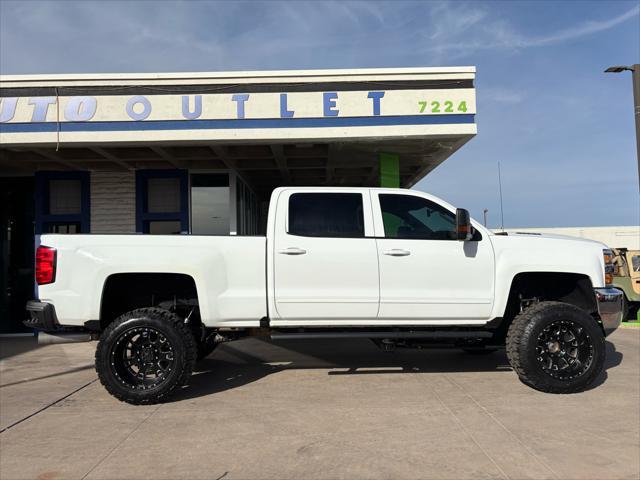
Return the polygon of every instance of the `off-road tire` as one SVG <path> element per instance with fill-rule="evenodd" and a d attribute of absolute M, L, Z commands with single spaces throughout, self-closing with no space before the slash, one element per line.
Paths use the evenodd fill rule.
<path fill-rule="evenodd" d="M 124 314 L 111 323 L 102 333 L 95 353 L 95 368 L 101 383 L 110 394 L 122 401 L 135 405 L 160 403 L 165 400 L 180 387 L 186 384 L 192 373 L 196 361 L 197 349 L 196 342 L 189 326 L 185 324 L 183 319 L 171 312 L 158 308 L 144 308 L 131 311 Z M 120 380 L 112 367 L 113 353 L 119 339 L 133 329 L 146 327 L 161 333 L 164 338 L 171 344 L 173 356 L 173 367 L 160 384 L 151 388 L 133 388 Z"/>
<path fill-rule="evenodd" d="M 597 321 L 584 311 L 573 305 L 559 302 L 545 301 L 534 304 L 515 317 L 508 330 L 506 341 L 506 352 L 510 363 L 522 382 L 537 390 L 549 393 L 567 394 L 579 392 L 585 390 L 603 371 L 605 356 L 605 341 L 603 332 Z M 587 369 L 576 377 L 565 379 L 558 379 L 545 372 L 538 360 L 538 355 L 536 351 L 539 336 L 544 329 L 551 324 L 563 320 L 573 322 L 584 329 L 588 335 L 592 346 L 592 359 Z"/>

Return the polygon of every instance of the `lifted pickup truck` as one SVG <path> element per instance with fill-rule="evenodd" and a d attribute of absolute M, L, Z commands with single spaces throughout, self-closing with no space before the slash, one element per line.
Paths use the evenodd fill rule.
<path fill-rule="evenodd" d="M 109 392 L 121 400 L 136 404 L 160 402 L 188 381 L 197 360 L 210 353 L 218 343 L 254 334 L 279 340 L 294 339 L 369 338 L 385 350 L 401 347 L 453 346 L 474 354 L 488 353 L 504 345 L 511 365 L 524 383 L 545 392 L 568 393 L 584 390 L 603 370 L 606 336 L 619 326 L 622 316 L 622 292 L 612 287 L 612 253 L 601 243 L 569 238 L 551 238 L 538 235 L 496 235 L 469 218 L 469 213 L 428 194 L 412 190 L 353 188 L 284 188 L 272 192 L 265 237 L 225 236 L 43 235 L 35 258 L 39 299 L 28 303 L 31 319 L 27 324 L 59 337 L 100 337 L 94 361 L 100 380 Z"/>

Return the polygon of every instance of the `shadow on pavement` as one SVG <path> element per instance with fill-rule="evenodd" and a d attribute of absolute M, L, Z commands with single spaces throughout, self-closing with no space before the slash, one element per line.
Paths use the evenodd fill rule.
<path fill-rule="evenodd" d="M 246 385 L 272 374 L 287 370 L 318 369 L 329 369 L 328 375 L 395 374 L 489 371 L 511 371 L 504 350 L 481 356 L 467 354 L 458 349 L 399 349 L 392 352 L 383 352 L 368 340 L 297 340 L 278 343 L 266 340 L 251 339 L 238 341 L 222 345 L 209 357 L 199 362 L 188 386 L 172 399 L 176 401 L 203 396 Z"/>
<path fill-rule="evenodd" d="M 39 348 L 36 336 L 21 336 L 19 337 L 4 337 L 0 338 L 0 360 L 25 353 L 35 349 Z"/>
<path fill-rule="evenodd" d="M 0 384 L 0 388 L 2 388 L 21 384 L 28 383 L 50 378 L 53 378 L 74 373 L 81 371 L 92 369 L 94 368 L 94 363 L 72 368 L 63 371 L 37 377 L 27 379 L 4 384 Z"/>
<path fill-rule="evenodd" d="M 469 355 L 458 349 L 399 349 L 391 353 L 381 351 L 369 340 L 301 340 L 280 342 L 258 339 L 247 339 L 222 345 L 211 355 L 198 364 L 188 386 L 182 389 L 171 401 L 178 401 L 208 395 L 243 386 L 275 373 L 288 370 L 319 369 L 329 369 L 328 375 L 406 374 L 419 373 L 485 372 L 513 372 L 503 349 L 487 355 Z M 606 370 L 620 365 L 623 356 L 612 343 L 606 341 L 607 352 L 604 372 L 588 389 L 604 384 L 607 378 Z"/>
<path fill-rule="evenodd" d="M 609 341 L 605 341 L 606 354 L 604 366 L 604 369 L 601 375 L 586 389 L 587 391 L 595 388 L 605 383 L 608 377 L 607 370 L 614 368 L 621 364 L 623 358 L 623 354 L 616 350 L 615 344 Z"/>

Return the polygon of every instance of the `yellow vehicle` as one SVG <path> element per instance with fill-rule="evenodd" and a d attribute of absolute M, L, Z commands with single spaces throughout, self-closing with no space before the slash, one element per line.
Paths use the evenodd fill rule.
<path fill-rule="evenodd" d="M 628 250 L 624 248 L 619 249 L 613 249 L 614 257 L 613 261 L 614 265 L 613 281 L 613 285 L 623 291 L 625 295 L 624 300 L 624 320 L 636 320 L 640 307 L 640 250 Z"/>

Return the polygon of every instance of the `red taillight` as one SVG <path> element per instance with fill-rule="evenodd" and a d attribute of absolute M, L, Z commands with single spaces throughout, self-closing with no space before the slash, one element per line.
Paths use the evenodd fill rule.
<path fill-rule="evenodd" d="M 35 266 L 35 276 L 37 284 L 40 285 L 52 283 L 55 281 L 56 265 L 56 249 L 54 248 L 43 246 L 37 247 Z"/>

